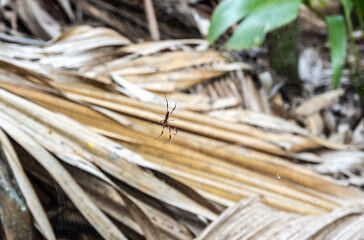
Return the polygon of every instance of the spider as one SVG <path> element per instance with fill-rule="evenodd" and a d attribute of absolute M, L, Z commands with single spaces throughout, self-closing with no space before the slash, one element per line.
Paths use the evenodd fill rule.
<path fill-rule="evenodd" d="M 171 112 L 169 110 L 168 101 L 166 97 L 166 106 L 167 108 L 166 113 L 163 120 L 159 121 L 159 122 L 163 124 L 163 127 L 160 135 L 156 138 L 154 139 L 157 139 L 162 136 L 164 132 L 164 128 L 167 127 L 168 127 L 169 131 L 169 137 L 168 139 L 164 144 L 170 141 L 171 139 L 171 128 L 173 128 L 175 131 L 174 135 L 176 135 L 178 132 L 177 128 L 172 126 L 173 127 L 170 126 L 169 121 L 174 121 L 169 119 L 169 118 L 172 114 L 175 109 L 176 109 L 177 103 L 175 103 L 175 105 Z M 163 117 L 162 115 L 159 116 Z"/>

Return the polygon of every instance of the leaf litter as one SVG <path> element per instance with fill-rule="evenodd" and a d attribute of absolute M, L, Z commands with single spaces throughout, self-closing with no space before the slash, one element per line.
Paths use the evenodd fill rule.
<path fill-rule="evenodd" d="M 360 218 L 360 207 L 343 206 L 355 201 L 364 200 L 361 192 L 343 186 L 288 160 L 327 164 L 326 155 L 312 153 L 321 148 L 332 154 L 338 154 L 348 147 L 360 153 L 361 144 L 339 143 L 328 140 L 288 119 L 283 119 L 267 112 L 272 112 L 271 104 L 262 105 L 265 100 L 249 79 L 250 65 L 238 64 L 216 51 L 199 47 L 207 43 L 201 40 L 177 40 L 135 44 L 110 29 L 79 26 L 68 30 L 43 46 L 29 46 L 1 43 L 0 48 L 12 50 L 1 52 L 0 90 L 0 126 L 7 135 L 1 134 L 1 142 L 6 144 L 7 157 L 20 172 L 17 156 L 25 171 L 45 184 L 46 180 L 37 173 L 37 166 L 26 165 L 21 155 L 16 153 L 21 146 L 48 172 L 47 177 L 58 184 L 85 219 L 105 239 L 125 239 L 135 234 L 147 239 L 192 239 L 204 229 L 209 221 L 214 221 L 197 239 L 203 239 L 219 226 L 222 217 L 237 214 L 243 219 L 228 224 L 229 228 L 247 226 L 244 221 L 253 219 L 259 222 L 254 226 L 266 226 L 264 230 L 273 233 L 279 226 L 273 224 L 273 219 L 315 220 L 319 227 L 309 234 L 297 231 L 294 236 L 306 239 L 330 226 L 325 219 L 338 224 L 341 220 L 335 214 L 342 206 L 344 216 L 354 215 Z M 158 124 L 159 115 L 165 113 L 164 95 L 173 102 L 177 102 L 173 125 L 181 131 L 167 144 L 162 143 L 167 139 L 153 140 L 162 131 Z M 29 205 L 41 232 L 48 239 L 53 239 L 53 232 L 39 203 L 35 202 Z M 250 232 L 248 228 L 241 232 L 231 231 L 227 234 L 263 234 L 256 228 Z M 21 186 L 30 185 L 24 172 L 16 178 Z M 254 90 L 248 100 L 241 89 L 242 85 Z M 312 115 L 304 105 L 295 112 L 299 115 Z M 257 217 L 243 217 L 248 204 Z M 333 104 L 327 101 L 324 105 L 316 106 L 315 113 Z M 30 197 L 35 193 L 23 187 L 22 193 Z M 8 136 L 19 145 L 14 150 Z M 268 211 L 273 217 L 259 219 Z M 128 229 L 120 229 L 115 222 L 122 223 Z M 272 208 L 295 213 L 282 213 Z M 318 217 L 311 216 L 326 214 L 333 210 L 331 214 Z M 361 231 L 358 224 L 354 231 Z M 345 152 L 351 156 L 356 152 Z M 349 165 L 348 171 L 355 172 Z M 262 198 L 250 198 L 258 195 Z"/>

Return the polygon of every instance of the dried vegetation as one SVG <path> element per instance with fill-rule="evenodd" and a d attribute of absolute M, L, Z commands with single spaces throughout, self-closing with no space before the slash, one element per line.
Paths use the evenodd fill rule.
<path fill-rule="evenodd" d="M 230 239 L 244 233 L 252 239 L 262 239 L 265 232 L 293 235 L 298 239 L 308 239 L 313 236 L 321 237 L 336 224 L 344 226 L 334 230 L 342 235 L 352 227 L 353 240 L 362 229 L 363 206 L 359 204 L 341 207 L 355 201 L 364 201 L 362 192 L 338 184 L 293 161 L 324 165 L 328 157 L 317 150 L 336 155 L 353 149 L 362 160 L 361 144 L 354 141 L 333 141 L 322 137 L 322 131 L 316 132 L 315 114 L 320 114 L 344 93 L 340 90 L 326 93 L 302 104 L 289 113 L 290 118 L 276 117 L 287 108 L 268 76 L 260 75 L 261 87 L 255 85 L 253 68 L 248 64 L 235 61 L 229 55 L 210 49 L 204 40 L 190 39 L 135 43 L 111 29 L 104 27 L 77 26 L 68 29 L 56 38 L 46 26 L 37 26 L 53 40 L 44 43 L 32 41 L 22 37 L 12 38 L 0 44 L 0 140 L 3 151 L 2 161 L 6 160 L 8 166 L 1 166 L 2 170 L 11 169 L 38 231 L 47 239 L 70 238 L 94 239 L 100 237 L 107 239 L 202 239 Z M 165 95 L 172 106 L 178 103 L 170 123 L 180 131 L 166 144 L 168 134 L 155 141 L 162 128 L 159 122 L 166 113 Z M 80 6 L 88 6 L 91 13 L 101 1 L 77 1 Z M 8 235 L 20 230 L 16 226 L 4 225 L 4 232 Z M 307 232 L 300 228 L 307 222 L 316 227 Z M 292 231 L 288 219 L 297 221 Z M 25 12 L 19 11 L 22 17 L 28 16 Z M 262 198 L 250 198 L 258 195 Z"/>

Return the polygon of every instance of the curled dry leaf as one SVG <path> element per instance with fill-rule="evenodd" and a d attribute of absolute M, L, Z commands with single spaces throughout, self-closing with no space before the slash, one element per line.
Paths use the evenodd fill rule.
<path fill-rule="evenodd" d="M 294 110 L 294 113 L 300 116 L 309 116 L 320 111 L 321 110 L 326 108 L 330 106 L 333 102 L 344 94 L 344 90 L 342 89 L 336 89 L 338 90 L 334 90 L 327 92 L 321 94 L 311 98 L 304 103 L 303 103 Z"/>

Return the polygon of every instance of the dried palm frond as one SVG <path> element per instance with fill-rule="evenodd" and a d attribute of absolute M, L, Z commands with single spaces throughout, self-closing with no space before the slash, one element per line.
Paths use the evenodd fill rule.
<path fill-rule="evenodd" d="M 108 0 L 61 0 L 50 0 L 46 1 L 38 0 L 14 0 L 10 1 L 1 1 L 0 17 L 3 27 L 9 35 L 3 33 L 3 39 L 13 42 L 34 43 L 41 43 L 41 41 L 33 40 L 24 41 L 20 36 L 28 34 L 32 36 L 43 40 L 47 40 L 55 38 L 61 33 L 61 29 L 71 24 L 78 25 L 86 23 L 98 26 L 108 26 L 125 35 L 134 41 L 141 39 L 145 39 L 150 38 L 149 27 L 147 20 L 147 13 L 142 0 L 133 1 L 125 0 L 112 1 Z M 158 28 L 162 39 L 197 38 L 202 37 L 201 30 L 198 21 L 200 18 L 194 9 L 190 7 L 186 1 L 176 0 L 171 1 L 155 1 L 152 6 L 156 12 Z"/>
<path fill-rule="evenodd" d="M 220 53 L 206 48 L 206 42 L 199 40 L 181 40 L 134 44 L 110 29 L 81 26 L 68 30 L 56 39 L 41 47 L 0 43 L 0 49 L 12 49 L 0 52 L 0 128 L 13 140 L 8 142 L 6 135 L 0 134 L 13 170 L 24 168 L 35 188 L 40 201 L 64 196 L 66 204 L 63 210 L 45 209 L 50 222 L 59 215 L 70 222 L 73 216 L 77 225 L 91 225 L 104 238 L 124 239 L 128 237 L 152 239 L 191 239 L 199 234 L 209 221 L 217 218 L 221 210 L 238 202 L 243 198 L 260 195 L 263 202 L 277 209 L 303 214 L 320 215 L 336 209 L 344 204 L 364 198 L 363 193 L 334 183 L 310 170 L 288 161 L 295 159 L 320 163 L 320 157 L 306 152 L 317 149 L 344 149 L 349 145 L 335 143 L 316 136 L 294 122 L 266 114 L 247 110 L 261 110 L 259 91 L 247 74 L 242 74 L 250 66 L 236 63 Z M 166 112 L 165 96 L 171 105 L 177 105 L 170 123 L 180 131 L 165 145 L 168 135 L 155 140 L 161 131 L 161 126 L 157 125 Z M 42 234 L 50 239 L 51 231 L 39 203 L 28 204 Z M 248 106 L 248 99 L 238 86 L 247 79 L 244 86 L 257 90 L 253 96 L 255 103 Z M 217 97 L 199 92 L 198 87 L 204 85 L 211 86 Z M 26 200 L 33 197 L 34 192 L 22 190 Z M 245 108 L 235 109 L 225 108 L 244 104 Z M 229 103 L 221 103 L 221 98 L 230 97 Z M 20 189 L 28 183 L 24 179 Z M 21 166 L 15 167 L 15 162 L 20 162 Z"/>
<path fill-rule="evenodd" d="M 254 239 L 295 239 L 299 240 L 312 239 L 361 239 L 364 233 L 363 229 L 364 225 L 364 204 L 352 204 L 338 209 L 326 215 L 320 216 L 303 216 L 295 214 L 278 212 L 264 205 L 257 196 L 243 200 L 234 206 L 228 209 L 216 220 L 212 223 L 196 238 L 197 240 L 210 239 L 239 239 L 243 237 L 250 237 Z"/>

